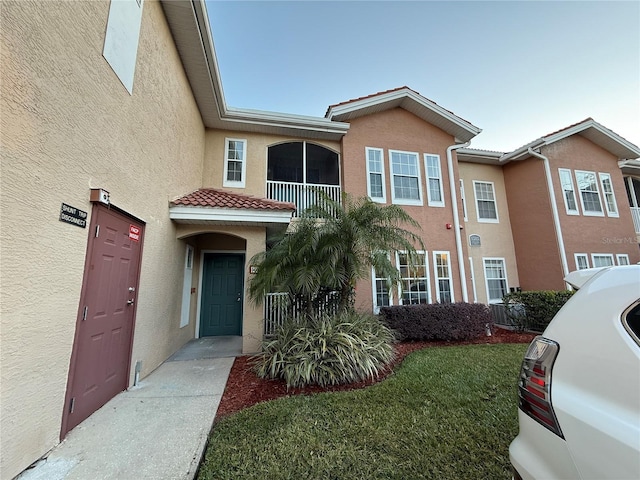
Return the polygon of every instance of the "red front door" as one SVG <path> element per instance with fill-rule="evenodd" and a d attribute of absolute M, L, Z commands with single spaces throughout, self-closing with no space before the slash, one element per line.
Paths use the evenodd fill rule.
<path fill-rule="evenodd" d="M 85 419 L 117 394 L 127 388 L 136 300 L 144 225 L 118 212 L 96 203 L 93 208 L 81 298 L 69 374 L 61 437 Z"/>

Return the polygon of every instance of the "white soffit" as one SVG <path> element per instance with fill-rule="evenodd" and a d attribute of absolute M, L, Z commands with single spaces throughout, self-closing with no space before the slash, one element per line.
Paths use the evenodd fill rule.
<path fill-rule="evenodd" d="M 244 225 L 263 226 L 274 224 L 288 224 L 291 220 L 293 211 L 282 210 L 278 211 L 274 210 L 269 210 L 233 209 L 213 207 L 173 206 L 169 208 L 169 218 L 177 223 L 190 224 Z"/>
<path fill-rule="evenodd" d="M 322 117 L 312 117 L 292 115 L 280 113 L 227 108 L 221 80 L 204 0 L 161 0 L 163 9 L 205 127 L 218 129 L 231 130 L 337 141 L 347 132 L 349 125 L 345 123 L 335 122 Z"/>
<path fill-rule="evenodd" d="M 460 148 L 455 151 L 458 161 L 463 162 L 485 164 L 496 165 L 500 165 L 500 159 L 504 154 L 500 152 L 485 150 L 466 148 Z"/>

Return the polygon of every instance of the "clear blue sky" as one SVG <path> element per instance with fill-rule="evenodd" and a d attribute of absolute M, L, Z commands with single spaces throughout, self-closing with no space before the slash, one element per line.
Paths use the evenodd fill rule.
<path fill-rule="evenodd" d="M 227 106 L 323 117 L 328 105 L 406 85 L 484 130 L 470 146 L 507 152 L 550 132 L 591 117 L 640 147 L 640 2 L 455 1 L 385 2 L 369 1 L 341 2 L 207 1 L 207 5 Z"/>

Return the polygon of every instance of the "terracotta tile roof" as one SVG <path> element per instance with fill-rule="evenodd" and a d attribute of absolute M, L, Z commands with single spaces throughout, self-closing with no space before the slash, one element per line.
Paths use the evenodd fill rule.
<path fill-rule="evenodd" d="M 209 188 L 203 188 L 173 200 L 169 205 L 174 206 L 214 207 L 223 208 L 228 208 L 258 210 L 295 210 L 296 206 L 292 203 L 275 201 L 226 191 Z"/>

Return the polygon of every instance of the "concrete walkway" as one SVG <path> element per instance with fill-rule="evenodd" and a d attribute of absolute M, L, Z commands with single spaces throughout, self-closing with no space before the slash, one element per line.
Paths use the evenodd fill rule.
<path fill-rule="evenodd" d="M 241 337 L 206 337 L 191 341 L 137 385 L 115 397 L 69 433 L 65 439 L 34 467 L 22 473 L 17 479 L 21 480 L 168 479 L 192 479 L 197 471 L 234 359 L 241 351 Z"/>

